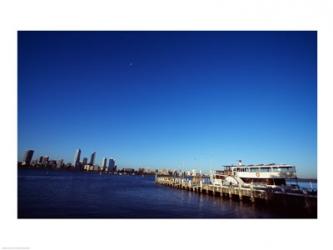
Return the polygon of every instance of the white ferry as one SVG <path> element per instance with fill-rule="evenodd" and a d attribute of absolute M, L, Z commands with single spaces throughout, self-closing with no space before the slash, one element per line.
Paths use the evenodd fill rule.
<path fill-rule="evenodd" d="M 240 162 L 239 160 L 238 165 L 232 165 L 224 166 L 224 170 L 217 170 L 211 173 L 210 179 L 212 184 L 220 186 L 225 185 L 236 185 L 249 186 L 247 185 L 263 186 L 267 187 L 268 186 L 274 187 L 279 186 L 285 186 L 288 179 L 293 179 L 297 180 L 296 172 L 296 168 L 292 165 L 282 164 L 277 164 L 273 163 L 269 164 L 243 165 L 241 160 Z"/>

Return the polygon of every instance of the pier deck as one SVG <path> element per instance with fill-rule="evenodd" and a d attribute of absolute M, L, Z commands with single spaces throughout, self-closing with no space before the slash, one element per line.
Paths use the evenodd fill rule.
<path fill-rule="evenodd" d="M 252 186 L 248 187 L 241 186 L 221 186 L 213 185 L 209 183 L 205 183 L 201 180 L 196 182 L 194 182 L 186 178 L 169 176 L 155 176 L 155 183 L 158 184 L 168 186 L 174 188 L 186 190 L 203 194 L 207 194 L 220 197 L 226 197 L 230 199 L 243 200 L 247 200 L 253 203 L 257 202 L 274 203 L 285 206 L 290 205 L 295 206 L 295 205 L 317 212 L 317 196 L 301 192 L 275 191 L 271 189 L 258 189 Z"/>

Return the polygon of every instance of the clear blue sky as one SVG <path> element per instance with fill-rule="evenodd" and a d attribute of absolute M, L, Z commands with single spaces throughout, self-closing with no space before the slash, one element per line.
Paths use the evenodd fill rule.
<path fill-rule="evenodd" d="M 135 167 L 216 169 L 223 165 L 233 163 L 240 159 L 245 163 L 282 163 L 295 164 L 299 175 L 305 177 L 317 177 L 317 32 L 18 32 L 18 160 L 22 159 L 24 150 L 35 149 L 35 157 L 43 155 L 72 162 L 76 148 L 81 148 L 83 156 L 88 156 L 95 150 L 98 164 L 104 156 L 114 158 L 119 167 Z"/>

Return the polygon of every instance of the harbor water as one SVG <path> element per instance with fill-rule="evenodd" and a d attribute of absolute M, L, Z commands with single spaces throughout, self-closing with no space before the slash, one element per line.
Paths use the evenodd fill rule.
<path fill-rule="evenodd" d="M 281 209 L 265 205 L 255 204 L 216 197 L 171 188 L 155 184 L 153 176 L 146 176 L 110 175 L 94 173 L 39 170 L 33 169 L 18 169 L 18 218 L 303 218 L 307 218 L 308 214 L 298 209 Z M 308 188 L 309 184 L 299 183 Z M 316 183 L 311 183 L 312 187 L 316 187 Z"/>

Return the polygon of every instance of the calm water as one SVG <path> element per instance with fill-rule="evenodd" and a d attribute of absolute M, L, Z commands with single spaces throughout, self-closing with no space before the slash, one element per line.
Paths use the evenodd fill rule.
<path fill-rule="evenodd" d="M 224 199 L 161 186 L 154 183 L 154 176 L 123 176 L 103 175 L 87 173 L 21 169 L 18 173 L 18 218 L 272 218 L 305 217 L 302 211 L 297 210 L 293 211 L 269 207 L 261 205 Z"/>

